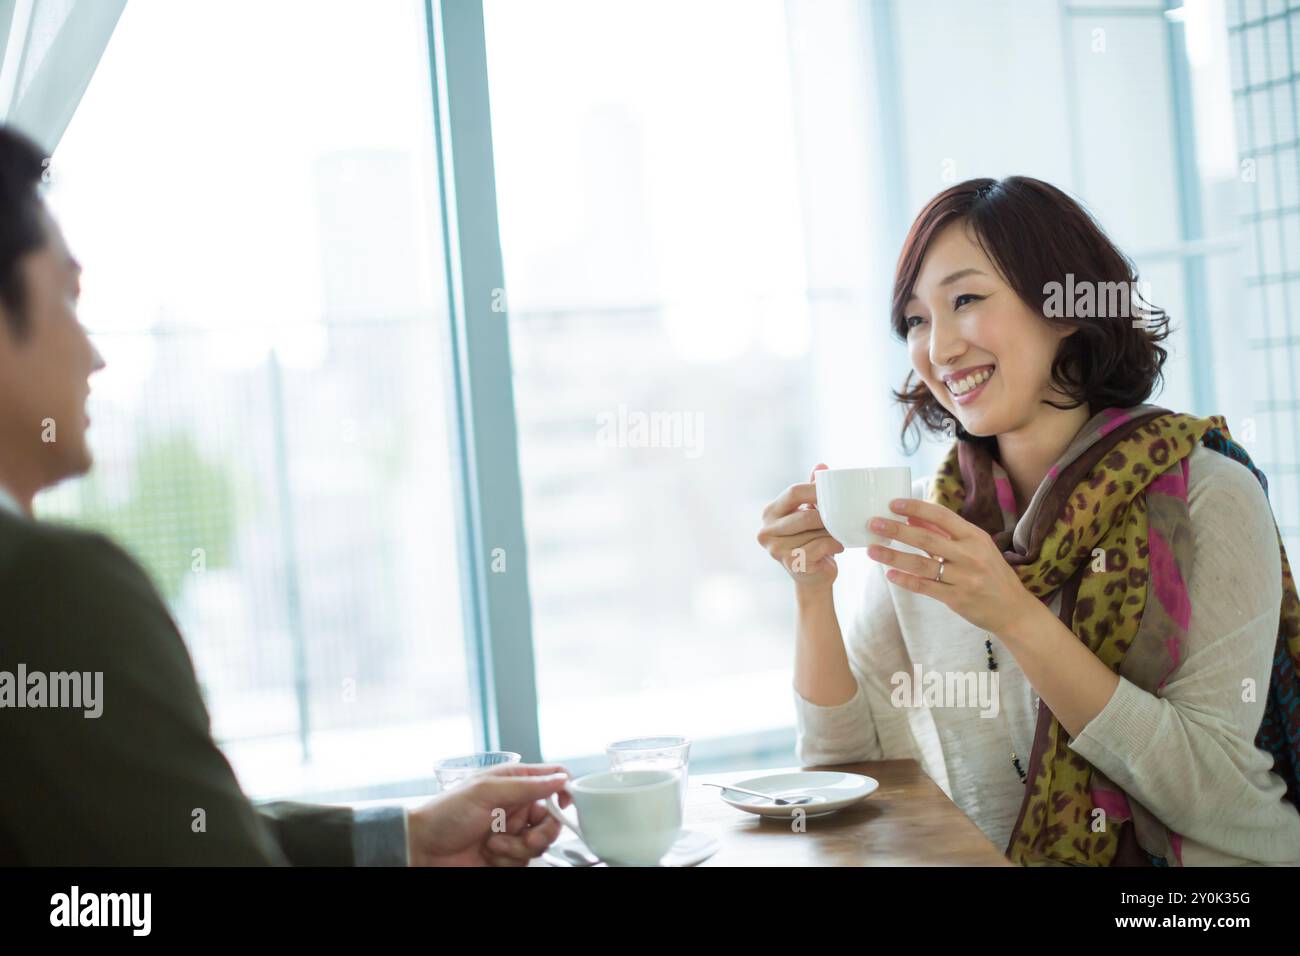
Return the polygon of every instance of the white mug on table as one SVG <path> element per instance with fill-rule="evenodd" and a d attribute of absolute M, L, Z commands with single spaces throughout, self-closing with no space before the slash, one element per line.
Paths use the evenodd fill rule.
<path fill-rule="evenodd" d="M 656 866 L 673 846 L 681 830 L 682 810 L 679 798 L 679 775 L 667 770 L 633 770 L 593 773 L 570 781 L 566 786 L 578 814 L 577 822 L 572 821 L 550 797 L 544 802 L 548 812 L 576 833 L 595 855 L 610 865 Z"/>

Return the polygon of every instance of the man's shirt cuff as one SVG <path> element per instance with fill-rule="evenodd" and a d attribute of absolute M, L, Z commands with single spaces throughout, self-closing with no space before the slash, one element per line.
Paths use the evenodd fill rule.
<path fill-rule="evenodd" d="M 355 865 L 360 866 L 408 866 L 408 855 L 407 818 L 405 809 L 400 806 L 381 806 L 354 810 L 353 843 Z"/>

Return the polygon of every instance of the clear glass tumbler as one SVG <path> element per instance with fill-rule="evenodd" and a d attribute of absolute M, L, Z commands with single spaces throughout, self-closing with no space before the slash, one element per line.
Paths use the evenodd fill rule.
<path fill-rule="evenodd" d="M 475 774 L 494 767 L 520 763 L 522 759 L 520 754 L 512 752 L 481 752 L 446 758 L 437 761 L 434 766 L 435 774 L 441 790 L 445 791 L 457 785 Z"/>
<path fill-rule="evenodd" d="M 635 738 L 617 741 L 608 745 L 606 749 L 611 771 L 654 769 L 670 770 L 678 776 L 679 799 L 684 820 L 689 764 L 690 739 L 679 736 L 657 736 Z"/>

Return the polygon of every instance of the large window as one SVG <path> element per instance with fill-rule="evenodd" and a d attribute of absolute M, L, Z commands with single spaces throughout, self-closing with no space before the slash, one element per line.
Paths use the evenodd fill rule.
<path fill-rule="evenodd" d="M 488 0 L 485 13 L 496 171 L 527 528 L 541 742 L 548 757 L 598 752 L 617 736 L 672 732 L 705 738 L 766 732 L 790 723 L 791 594 L 783 572 L 754 542 L 763 505 L 790 483 L 807 479 L 817 408 L 809 326 L 784 4 L 776 0 L 679 4 Z"/>
<path fill-rule="evenodd" d="M 92 382 L 94 473 L 43 498 L 39 510 L 105 529 L 144 562 L 167 600 L 190 646 L 221 744 L 253 795 L 354 793 L 366 785 L 430 778 L 434 756 L 473 748 L 461 612 L 444 379 L 446 314 L 424 7 L 414 0 L 376 2 L 131 0 L 54 160 L 51 201 L 84 271 L 83 317 L 108 365 Z"/>
<path fill-rule="evenodd" d="M 1227 0 L 1226 7 L 1241 188 L 1241 225 L 1245 238 L 1245 292 L 1238 335 L 1246 337 L 1252 375 L 1241 377 L 1242 393 L 1249 398 L 1259 444 L 1246 446 L 1268 478 L 1270 499 L 1293 564 L 1300 549 L 1300 403 L 1296 386 L 1300 370 L 1300 182 L 1300 72 L 1300 4 L 1275 0 L 1267 4 Z"/>

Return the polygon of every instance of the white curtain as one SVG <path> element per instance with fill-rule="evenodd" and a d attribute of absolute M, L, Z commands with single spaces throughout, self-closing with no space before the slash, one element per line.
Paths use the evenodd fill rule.
<path fill-rule="evenodd" d="M 52 155 L 91 80 L 127 0 L 0 0 L 0 119 L 25 133 Z"/>

